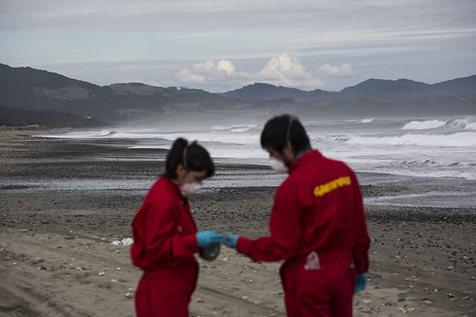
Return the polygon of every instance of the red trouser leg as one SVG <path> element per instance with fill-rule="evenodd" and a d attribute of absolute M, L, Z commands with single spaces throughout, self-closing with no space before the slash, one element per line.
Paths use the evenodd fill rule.
<path fill-rule="evenodd" d="M 171 316 L 176 317 L 189 317 L 189 310 L 190 296 L 179 296 L 168 293 L 166 288 L 158 288 L 154 281 L 149 281 L 146 279 L 141 279 L 136 292 L 135 301 L 136 317 L 167 317 Z"/>
<path fill-rule="evenodd" d="M 285 300 L 286 304 L 286 308 L 287 316 L 290 317 L 332 317 L 328 303 L 322 302 L 318 302 L 315 300 L 310 300 L 304 299 L 294 296 L 286 296 Z"/>
<path fill-rule="evenodd" d="M 291 295 L 285 294 L 285 304 L 286 312 L 288 317 L 299 317 L 300 315 L 298 304 L 298 302 L 294 295 Z"/>
<path fill-rule="evenodd" d="M 353 312 L 353 305 L 354 283 L 355 285 L 354 276 L 354 272 L 352 269 L 348 269 L 342 271 L 335 277 L 338 282 L 335 284 L 334 295 L 331 301 L 331 315 L 341 317 L 351 317 Z"/>
<path fill-rule="evenodd" d="M 303 271 L 297 272 L 294 283 L 288 283 L 289 287 L 285 287 L 285 299 L 287 315 L 289 317 L 330 317 L 330 295 L 328 291 L 327 292 L 328 286 L 324 275 L 320 270 L 316 271 Z M 293 280 L 288 278 L 287 280 Z"/>
<path fill-rule="evenodd" d="M 328 270 L 322 269 L 312 271 L 300 270 L 296 276 L 296 282 L 294 285 L 294 290 L 290 288 L 285 289 L 285 297 L 287 315 L 290 317 L 309 317 L 313 316 L 318 317 L 352 317 L 352 311 L 353 279 L 350 269 L 340 270 L 333 268 Z"/>
<path fill-rule="evenodd" d="M 140 306 L 136 300 L 136 317 L 167 317 L 171 316 L 176 317 L 189 317 L 189 312 L 188 308 L 189 302 L 187 299 L 169 299 L 162 301 L 158 301 L 154 303 L 149 303 L 149 305 L 145 306 L 144 305 Z"/>
<path fill-rule="evenodd" d="M 136 316 L 139 317 L 147 316 L 148 312 L 148 301 L 146 289 L 146 281 L 144 281 L 142 277 L 139 281 L 136 291 L 135 296 L 135 308 Z"/>

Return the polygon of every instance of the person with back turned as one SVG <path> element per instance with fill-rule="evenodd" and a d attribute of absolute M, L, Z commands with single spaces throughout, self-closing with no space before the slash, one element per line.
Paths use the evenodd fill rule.
<path fill-rule="evenodd" d="M 280 273 L 285 295 L 287 316 L 352 316 L 352 300 L 354 292 L 360 292 L 366 287 L 369 262 L 368 253 L 370 242 L 366 224 L 360 188 L 356 175 L 346 164 L 323 156 L 319 151 L 311 149 L 309 138 L 304 128 L 298 119 L 289 115 L 282 115 L 270 119 L 266 124 L 261 135 L 261 145 L 270 155 L 271 165 L 275 170 L 290 174 L 276 190 L 269 222 L 270 236 L 255 239 L 251 239 L 232 233 L 225 234 L 224 243 L 255 261 L 276 261 L 285 260 L 281 268 Z"/>

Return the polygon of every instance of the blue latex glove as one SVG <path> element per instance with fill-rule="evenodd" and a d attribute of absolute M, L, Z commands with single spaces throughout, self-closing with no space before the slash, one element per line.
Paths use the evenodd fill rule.
<path fill-rule="evenodd" d="M 196 238 L 198 246 L 204 249 L 208 249 L 209 248 L 213 245 L 217 243 L 223 242 L 223 238 L 224 238 L 223 234 L 215 232 L 216 231 L 201 231 L 196 234 Z"/>
<path fill-rule="evenodd" d="M 236 249 L 238 238 L 239 240 L 239 235 L 229 232 L 228 232 L 224 234 L 224 236 L 223 243 L 227 246 L 231 248 Z"/>
<path fill-rule="evenodd" d="M 362 273 L 360 274 L 356 274 L 355 277 L 355 287 L 354 289 L 355 293 L 359 293 L 363 291 L 366 288 L 368 279 L 368 274 L 366 273 Z"/>

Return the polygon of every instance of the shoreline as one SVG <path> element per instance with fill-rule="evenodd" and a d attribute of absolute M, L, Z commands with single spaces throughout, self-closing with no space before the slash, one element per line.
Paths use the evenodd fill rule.
<path fill-rule="evenodd" d="M 58 180 L 57 186 L 49 189 L 72 189 L 85 190 L 87 180 L 91 181 L 92 189 L 98 190 L 111 189 L 127 189 L 123 182 L 129 182 L 132 190 L 146 190 L 162 171 L 167 150 L 153 149 L 129 149 L 124 145 L 138 140 L 108 139 L 55 139 L 30 137 L 32 131 L 10 131 L 2 138 L 15 138 L 18 144 L 5 143 L 7 155 L 1 157 L 2 164 L 7 165 L 0 172 L 0 177 L 9 182 L 12 187 L 27 189 L 28 186 L 45 189 L 42 183 L 49 183 L 51 179 Z M 417 177 L 379 173 L 357 172 L 360 183 L 367 192 L 367 198 L 380 198 L 368 200 L 375 205 L 393 205 L 389 202 L 395 201 L 394 205 L 411 206 L 412 204 L 395 200 L 392 196 L 403 198 L 425 199 L 424 195 L 442 196 L 446 204 L 453 199 L 455 204 L 444 205 L 449 208 L 454 208 L 461 204 L 464 195 L 468 196 L 462 208 L 476 208 L 476 199 L 471 199 L 476 193 L 476 181 L 459 178 L 447 178 Z M 276 174 L 267 166 L 256 164 L 239 164 L 235 162 L 217 162 L 216 167 L 216 175 L 204 183 L 204 188 L 247 187 L 277 187 L 285 176 Z M 457 192 L 460 197 L 452 198 L 451 194 Z M 28 147 L 27 151 L 19 150 L 18 147 Z M 120 185 L 115 187 L 114 182 Z M 4 143 L 0 140 L 0 146 Z M 432 207 L 427 203 L 426 207 Z M 439 203 L 433 207 L 439 207 Z"/>
<path fill-rule="evenodd" d="M 115 142 L 103 143 L 34 139 L 23 133 L 0 133 L 0 144 L 4 150 L 0 155 L 0 201 L 0 277 L 4 282 L 0 287 L 0 312 L 15 311 L 18 316 L 90 316 L 99 315 L 108 317 L 133 315 L 133 292 L 140 273 L 130 263 L 127 248 L 110 245 L 112 241 L 130 237 L 130 223 L 148 188 L 134 188 L 96 189 L 85 186 L 67 190 L 29 190 L 23 186 L 29 181 L 43 181 L 55 186 L 64 181 L 95 181 L 152 182 L 161 169 L 161 163 L 154 160 L 164 155 L 164 151 L 126 151 Z M 461 208 L 373 205 L 366 204 L 367 219 L 372 240 L 369 289 L 354 299 L 355 316 L 405 316 L 411 313 L 420 316 L 470 316 L 476 313 L 473 291 L 476 287 L 476 250 L 473 240 L 476 229 L 476 208 Z M 223 252 L 216 262 L 202 263 L 199 285 L 191 305 L 192 315 L 209 316 L 283 316 L 284 308 L 281 288 L 277 272 L 279 265 L 253 263 L 227 248 L 222 248 Z M 223 187 L 206 189 L 200 194 L 190 197 L 193 214 L 199 228 L 226 231 L 230 230 L 252 237 L 265 235 L 275 187 Z M 473 189 L 474 182 L 448 179 L 442 180 L 418 178 L 393 179 L 361 185 L 365 198 L 418 194 L 439 191 L 465 192 Z M 272 174 L 262 168 L 217 164 L 217 173 L 225 176 L 236 175 L 243 171 L 244 178 Z M 116 161 L 115 157 L 125 157 L 128 161 Z M 100 161 L 101 156 L 111 160 Z"/>

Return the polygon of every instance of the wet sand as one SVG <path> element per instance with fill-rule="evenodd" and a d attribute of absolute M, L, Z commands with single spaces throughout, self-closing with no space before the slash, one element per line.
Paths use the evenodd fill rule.
<path fill-rule="evenodd" d="M 127 247 L 110 245 L 113 240 L 130 237 L 130 222 L 145 193 L 145 188 L 162 172 L 164 151 L 142 149 L 126 150 L 123 140 L 95 141 L 38 139 L 29 137 L 34 131 L 0 130 L 0 280 L 0 316 L 133 316 L 133 294 L 140 272 L 130 264 Z M 398 316 L 474 316 L 476 312 L 474 297 L 476 283 L 474 238 L 476 231 L 474 207 L 457 208 L 375 205 L 368 204 L 366 208 L 372 243 L 369 287 L 363 294 L 355 297 L 355 315 Z M 191 306 L 193 316 L 284 316 L 282 292 L 277 272 L 279 265 L 254 263 L 224 247 L 219 259 L 213 263 L 201 262 L 200 282 Z M 266 234 L 268 216 L 274 192 L 274 187 L 221 187 L 207 189 L 190 200 L 199 229 L 230 230 L 254 237 Z M 443 190 L 457 193 L 474 189 L 474 182 L 454 180 L 414 179 L 396 180 L 392 177 L 360 175 L 362 179 L 385 179 L 378 182 L 362 182 L 366 199 Z M 271 173 L 265 167 L 218 164 L 217 178 L 245 171 L 253 177 Z"/>

